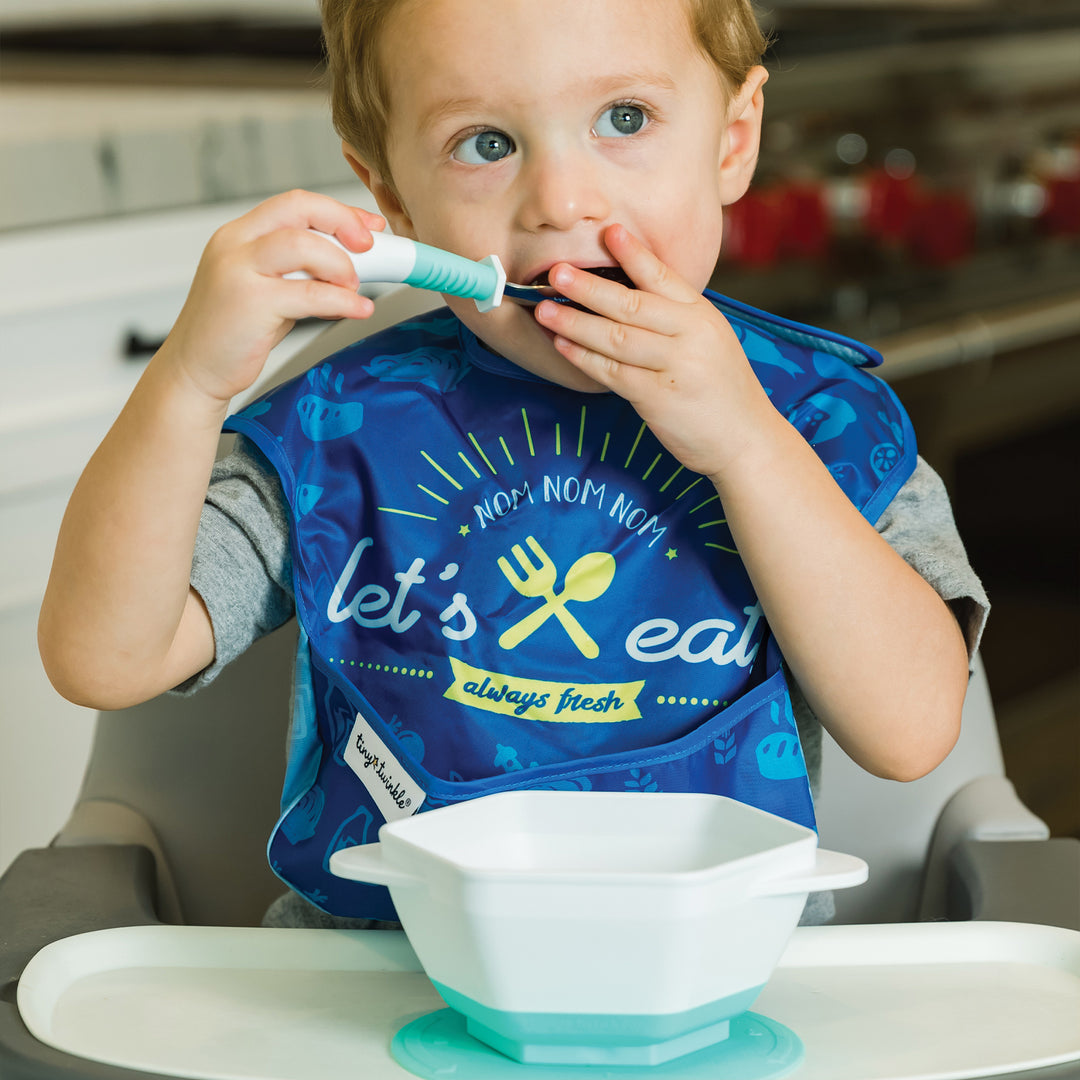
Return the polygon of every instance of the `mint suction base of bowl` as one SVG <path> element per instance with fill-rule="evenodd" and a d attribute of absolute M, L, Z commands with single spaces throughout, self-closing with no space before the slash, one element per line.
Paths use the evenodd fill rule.
<path fill-rule="evenodd" d="M 764 986 L 756 986 L 688 1010 L 672 1013 L 577 1013 L 521 1012 L 493 1009 L 433 979 L 434 986 L 448 1006 L 465 1016 L 468 1034 L 514 1060 L 527 1064 L 556 1064 L 622 1066 L 657 1066 L 729 1038 L 729 1020 L 749 1010 Z"/>
<path fill-rule="evenodd" d="M 400 1066 L 425 1080 L 444 1080 L 450 1074 L 475 1080 L 523 1080 L 540 1072 L 545 1080 L 592 1080 L 600 1067 L 605 1078 L 648 1076 L 651 1071 L 662 1069 L 665 1080 L 714 1080 L 721 1075 L 727 1080 L 777 1080 L 792 1073 L 804 1059 L 803 1044 L 796 1034 L 780 1022 L 748 1011 L 730 1019 L 727 1038 L 658 1066 L 635 1064 L 529 1064 L 508 1057 L 468 1034 L 465 1017 L 450 1008 L 424 1015 L 401 1028 L 392 1039 L 391 1053 Z"/>
<path fill-rule="evenodd" d="M 564 1041 L 531 1043 L 508 1038 L 470 1018 L 466 1018 L 466 1032 L 473 1038 L 488 1045 L 505 1056 L 522 1064 L 537 1065 L 614 1066 L 653 1066 L 663 1064 L 726 1040 L 730 1034 L 730 1020 L 725 1020 L 699 1028 L 684 1035 L 652 1042 L 637 1040 L 629 1044 L 614 1042 L 600 1043 L 594 1038 L 582 1043 Z M 573 1039 L 567 1034 L 564 1039 Z"/>

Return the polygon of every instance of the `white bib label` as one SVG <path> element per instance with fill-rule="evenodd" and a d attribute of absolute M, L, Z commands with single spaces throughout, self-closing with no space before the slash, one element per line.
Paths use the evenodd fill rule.
<path fill-rule="evenodd" d="M 427 795 L 413 779 L 362 715 L 358 713 L 343 758 L 363 783 L 387 822 L 410 816 L 418 811 Z"/>

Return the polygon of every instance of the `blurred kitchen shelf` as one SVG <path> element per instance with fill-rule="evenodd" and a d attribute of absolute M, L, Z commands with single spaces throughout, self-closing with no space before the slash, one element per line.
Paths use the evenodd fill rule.
<path fill-rule="evenodd" d="M 840 261 L 820 263 L 794 260 L 759 269 L 733 266 L 722 261 L 709 284 L 716 290 L 793 319 L 830 328 L 865 341 L 914 331 L 972 313 L 1080 294 L 1080 245 L 1075 238 L 1046 237 L 977 252 L 958 265 L 941 268 L 881 260 L 861 273 Z"/>
<path fill-rule="evenodd" d="M 763 14 L 765 25 L 781 36 L 780 55 L 807 56 L 825 52 L 866 51 L 885 43 L 923 45 L 960 38 L 1025 34 L 1076 25 L 1080 18 L 1080 4 L 1075 0 L 1027 0 L 1021 5 L 1012 0 L 772 0 Z"/>
<path fill-rule="evenodd" d="M 24 228 L 259 197 L 294 187 L 316 188 L 355 181 L 331 125 L 325 93 L 317 89 L 246 89 L 140 86 L 137 93 L 123 87 L 0 84 L 0 229 Z"/>

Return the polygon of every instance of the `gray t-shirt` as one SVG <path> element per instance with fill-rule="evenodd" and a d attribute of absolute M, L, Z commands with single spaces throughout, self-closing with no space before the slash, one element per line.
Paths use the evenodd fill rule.
<path fill-rule="evenodd" d="M 226 664 L 244 652 L 254 641 L 286 622 L 294 613 L 288 512 L 276 473 L 249 441 L 238 435 L 233 451 L 215 465 L 202 514 L 192 565 L 191 584 L 202 597 L 210 614 L 215 640 L 215 660 L 205 669 L 175 690 L 189 695 L 213 680 Z M 970 661 L 978 647 L 989 608 L 984 588 L 971 567 L 956 527 L 945 486 L 931 467 L 920 457 L 913 473 L 875 524 L 890 546 L 933 587 L 954 612 L 965 637 Z M 821 769 L 821 726 L 789 673 L 792 702 L 813 793 L 817 795 Z M 328 917 L 293 893 L 275 906 L 274 925 L 323 925 Z M 832 916 L 831 893 L 812 894 L 802 922 L 824 922 Z"/>

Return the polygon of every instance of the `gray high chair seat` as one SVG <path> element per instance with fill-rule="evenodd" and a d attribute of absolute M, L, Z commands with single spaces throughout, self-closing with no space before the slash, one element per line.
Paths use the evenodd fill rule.
<path fill-rule="evenodd" d="M 129 709 L 99 715 L 85 778 L 69 820 L 49 847 L 21 853 L 0 880 L 0 1080 L 135 1080 L 148 1075 L 71 1057 L 35 1041 L 20 1020 L 15 991 L 24 966 L 49 942 L 95 929 L 158 923 L 257 927 L 267 906 L 284 889 L 266 864 L 265 843 L 276 818 L 282 778 L 296 630 L 292 622 L 269 635 L 226 669 L 214 684 L 191 698 L 164 696 Z M 928 776 L 909 785 L 880 780 L 858 769 L 826 736 L 818 816 L 822 846 L 862 856 L 870 865 L 869 883 L 837 895 L 838 922 L 905 922 L 932 919 L 997 919 L 1047 923 L 1080 929 L 1080 840 L 1048 838 L 1048 828 L 1021 803 L 1005 774 L 985 672 L 977 661 L 964 708 L 961 739 L 946 761 Z M 332 326 L 294 358 L 280 377 L 296 373 L 351 341 L 439 303 L 437 295 L 402 289 L 380 298 L 375 320 Z M 1080 1067 L 1066 1066 L 1028 1072 L 1023 1077 L 1080 1079 Z"/>

